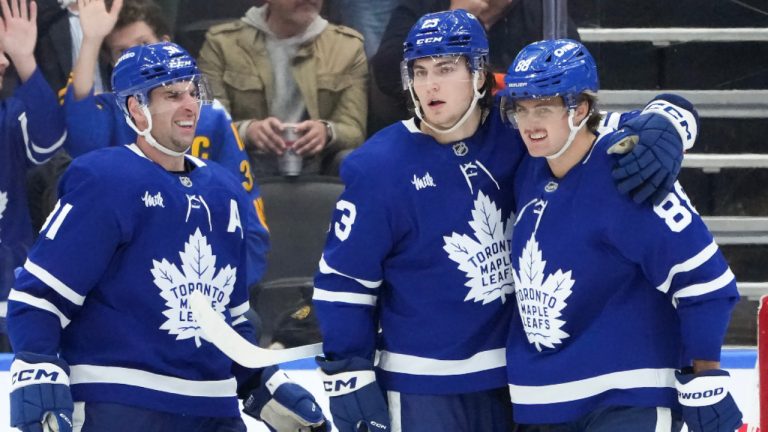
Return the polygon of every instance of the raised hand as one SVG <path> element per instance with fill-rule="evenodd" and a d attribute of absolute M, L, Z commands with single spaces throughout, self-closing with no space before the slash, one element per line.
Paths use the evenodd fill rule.
<path fill-rule="evenodd" d="M 27 0 L 0 0 L 0 7 L 3 17 L 0 21 L 0 38 L 7 54 L 13 62 L 22 80 L 25 81 L 34 71 L 36 64 L 34 60 L 34 51 L 37 35 L 37 5 L 33 0 L 27 4 Z"/>
<path fill-rule="evenodd" d="M 104 0 L 77 0 L 80 20 L 84 38 L 96 39 L 100 41 L 104 39 L 113 29 L 116 23 L 120 11 L 122 7 L 123 0 L 115 0 L 112 5 L 111 10 L 108 11 Z"/>

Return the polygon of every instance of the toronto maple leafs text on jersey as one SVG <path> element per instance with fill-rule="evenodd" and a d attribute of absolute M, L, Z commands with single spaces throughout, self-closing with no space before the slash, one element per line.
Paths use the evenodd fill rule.
<path fill-rule="evenodd" d="M 46 162 L 62 145 L 66 136 L 63 114 L 54 94 L 40 72 L 36 70 L 29 79 L 15 90 L 13 96 L 0 102 L 0 185 L 0 300 L 3 300 L 13 283 L 13 269 L 22 265 L 33 240 L 33 230 L 28 208 L 26 188 L 26 173 L 28 168 Z"/>
<path fill-rule="evenodd" d="M 590 153 L 561 179 L 553 177 L 545 159 L 525 158 L 516 177 L 517 213 L 513 239 L 513 261 L 518 317 L 512 321 L 507 349 L 509 387 L 517 423 L 557 423 L 571 421 L 603 406 L 657 406 L 678 409 L 674 370 L 689 365 L 692 359 L 718 360 L 732 304 L 738 299 L 734 277 L 712 237 L 679 185 L 656 207 L 637 205 L 617 191 L 610 174 L 615 159 L 605 153 L 612 135 L 601 135 Z"/>
<path fill-rule="evenodd" d="M 517 133 L 504 127 L 496 116 L 489 116 L 474 136 L 448 146 L 419 131 L 413 120 L 398 123 L 379 132 L 345 160 L 341 172 L 346 187 L 337 204 L 315 284 L 313 300 L 323 334 L 325 355 L 332 360 L 356 356 L 371 359 L 378 353 L 377 376 L 385 389 L 411 393 L 454 394 L 505 387 L 504 350 L 508 322 L 513 315 L 513 281 L 510 265 L 513 196 L 511 182 L 524 149 Z"/>
<path fill-rule="evenodd" d="M 170 173 L 144 156 L 136 145 L 100 149 L 76 159 L 62 178 L 59 203 L 49 217 L 18 278 L 9 303 L 9 329 L 13 346 L 18 350 L 54 355 L 58 352 L 71 368 L 71 388 L 74 400 L 110 402 L 181 414 L 220 417 L 239 416 L 232 362 L 204 338 L 190 310 L 189 297 L 193 291 L 201 291 L 236 330 L 254 342 L 253 330 L 244 315 L 249 308 L 244 272 L 245 243 L 244 228 L 250 200 L 232 175 L 216 165 L 187 155 L 186 161 L 196 167 L 189 173 Z"/>

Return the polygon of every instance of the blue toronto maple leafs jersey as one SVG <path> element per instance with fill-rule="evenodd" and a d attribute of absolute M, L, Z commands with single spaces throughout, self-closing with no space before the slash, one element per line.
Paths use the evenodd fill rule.
<path fill-rule="evenodd" d="M 397 123 L 379 132 L 345 159 L 340 172 L 346 188 L 338 201 L 316 279 L 313 300 L 322 331 L 326 356 L 331 360 L 355 356 L 372 359 L 378 350 L 377 374 L 383 388 L 410 393 L 453 394 L 505 387 L 504 350 L 508 321 L 513 314 L 510 245 L 513 199 L 512 176 L 525 150 L 518 134 L 502 125 L 498 115 L 490 115 L 472 137 L 448 146 L 419 131 L 413 120 Z"/>
<path fill-rule="evenodd" d="M 70 383 L 74 400 L 112 402 L 174 413 L 204 416 L 239 416 L 232 361 L 203 338 L 189 308 L 190 292 L 200 290 L 240 333 L 254 341 L 253 329 L 243 315 L 249 309 L 244 263 L 246 248 L 243 230 L 251 203 L 233 175 L 218 166 L 187 155 L 187 163 L 196 166 L 190 173 L 171 173 L 144 156 L 135 144 L 98 150 L 75 159 L 60 181 L 60 199 L 43 228 L 10 295 L 8 318 L 9 332 L 14 350 L 61 356 L 71 367 Z"/>
<path fill-rule="evenodd" d="M 249 267 L 249 283 L 255 283 L 261 278 L 266 262 L 264 258 L 268 248 L 268 239 L 259 189 L 253 178 L 247 154 L 227 111 L 217 100 L 213 104 L 202 105 L 194 139 L 190 152 L 192 156 L 215 161 L 239 178 L 242 186 L 251 196 L 259 223 L 248 231 L 252 240 L 249 244 L 249 254 L 251 263 Z M 127 125 L 123 112 L 118 108 L 114 93 L 92 94 L 78 101 L 74 96 L 74 89 L 69 86 L 64 100 L 65 116 L 68 133 L 64 146 L 73 158 L 93 150 L 109 146 L 119 146 L 135 143 L 137 134 Z"/>
<path fill-rule="evenodd" d="M 616 159 L 606 154 L 611 135 L 602 135 L 585 158 L 560 179 L 553 177 L 545 158 L 524 158 L 516 180 L 517 216 L 512 244 L 516 302 L 519 316 L 511 322 L 507 353 L 509 386 L 517 423 L 556 423 L 574 420 L 602 406 L 660 406 L 678 409 L 674 370 L 689 365 L 692 359 L 718 360 L 732 304 L 738 299 L 734 277 L 711 235 L 678 183 L 659 206 L 639 206 L 617 191 L 610 174 Z"/>
<path fill-rule="evenodd" d="M 29 167 L 46 162 L 61 146 L 66 135 L 63 114 L 54 94 L 40 72 L 36 70 L 27 81 L 17 88 L 12 97 L 0 102 L 0 261 L 0 301 L 4 300 L 13 283 L 13 269 L 22 264 L 33 241 L 33 230 L 28 208 L 26 188 L 26 172 Z"/>

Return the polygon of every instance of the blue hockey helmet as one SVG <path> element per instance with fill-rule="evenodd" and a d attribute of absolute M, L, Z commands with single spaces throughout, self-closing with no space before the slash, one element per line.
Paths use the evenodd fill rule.
<path fill-rule="evenodd" d="M 112 88 L 120 108 L 128 118 L 127 99 L 132 96 L 136 97 L 141 105 L 147 105 L 149 101 L 148 95 L 153 88 L 181 81 L 188 81 L 197 86 L 197 94 L 201 102 L 209 101 L 210 93 L 202 74 L 198 69 L 195 59 L 183 48 L 171 42 L 161 42 L 152 44 L 132 46 L 125 51 L 118 60 L 112 74 Z"/>
<path fill-rule="evenodd" d="M 567 107 L 573 110 L 577 105 L 578 96 L 583 93 L 596 93 L 599 88 L 599 82 L 596 64 L 592 56 L 583 44 L 577 41 L 565 39 L 539 41 L 531 44 L 522 49 L 510 66 L 504 79 L 505 87 L 500 94 L 508 100 L 538 98 L 558 96 L 563 98 Z"/>
<path fill-rule="evenodd" d="M 483 26 L 475 16 L 462 9 L 453 10 L 426 14 L 417 21 L 411 29 L 404 43 L 403 61 L 406 66 L 410 66 L 413 60 L 424 57 L 454 55 L 465 55 L 472 71 L 480 70 L 487 64 L 489 49 L 487 37 Z"/>

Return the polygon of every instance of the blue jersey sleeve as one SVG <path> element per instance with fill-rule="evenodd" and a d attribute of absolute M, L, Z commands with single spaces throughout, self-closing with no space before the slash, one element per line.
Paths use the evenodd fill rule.
<path fill-rule="evenodd" d="M 393 219 L 388 209 L 390 200 L 386 198 L 386 192 L 376 184 L 376 176 L 357 166 L 354 153 L 344 161 L 342 168 L 342 178 L 345 184 L 345 190 L 340 197 L 333 214 L 326 243 L 315 280 L 313 302 L 323 336 L 325 355 L 332 360 L 354 357 L 373 359 L 378 327 L 376 310 L 384 277 L 384 262 L 394 245 L 392 226 Z"/>
<path fill-rule="evenodd" d="M 621 253 L 630 260 L 639 264 L 644 274 L 660 292 L 666 294 L 677 310 L 680 321 L 680 331 L 684 348 L 683 359 L 718 360 L 732 308 L 739 298 L 735 277 L 709 231 L 679 184 L 675 183 L 675 188 L 660 204 L 651 208 L 627 203 L 623 214 L 617 214 L 610 236 L 612 244 L 621 245 Z"/>
<path fill-rule="evenodd" d="M 119 215 L 121 211 L 115 202 L 106 202 L 114 194 L 102 179 L 85 166 L 75 161 L 62 178 L 60 185 L 61 198 L 46 222 L 16 281 L 16 286 L 9 296 L 8 326 L 12 344 L 16 350 L 48 354 L 55 354 L 58 347 L 58 339 L 62 329 L 66 327 L 83 304 L 88 293 L 102 277 L 120 244 L 126 241 L 126 234 L 122 229 Z"/>
<path fill-rule="evenodd" d="M 113 94 L 109 93 L 94 95 L 92 90 L 88 96 L 80 100 L 75 100 L 73 87 L 69 85 L 64 98 L 64 108 L 68 134 L 65 146 L 68 153 L 73 157 L 77 157 L 94 150 L 110 146 L 132 143 L 135 139 L 135 135 L 129 128 L 115 104 L 115 98 Z M 123 127 L 131 132 L 122 140 L 126 142 L 118 142 L 117 136 Z"/>
<path fill-rule="evenodd" d="M 21 104 L 12 104 L 18 109 L 12 114 L 18 127 L 14 134 L 19 142 L 23 142 L 29 164 L 42 164 L 52 157 L 57 150 L 63 145 L 66 135 L 64 116 L 55 95 L 38 68 L 29 79 L 15 90 L 14 97 Z"/>

